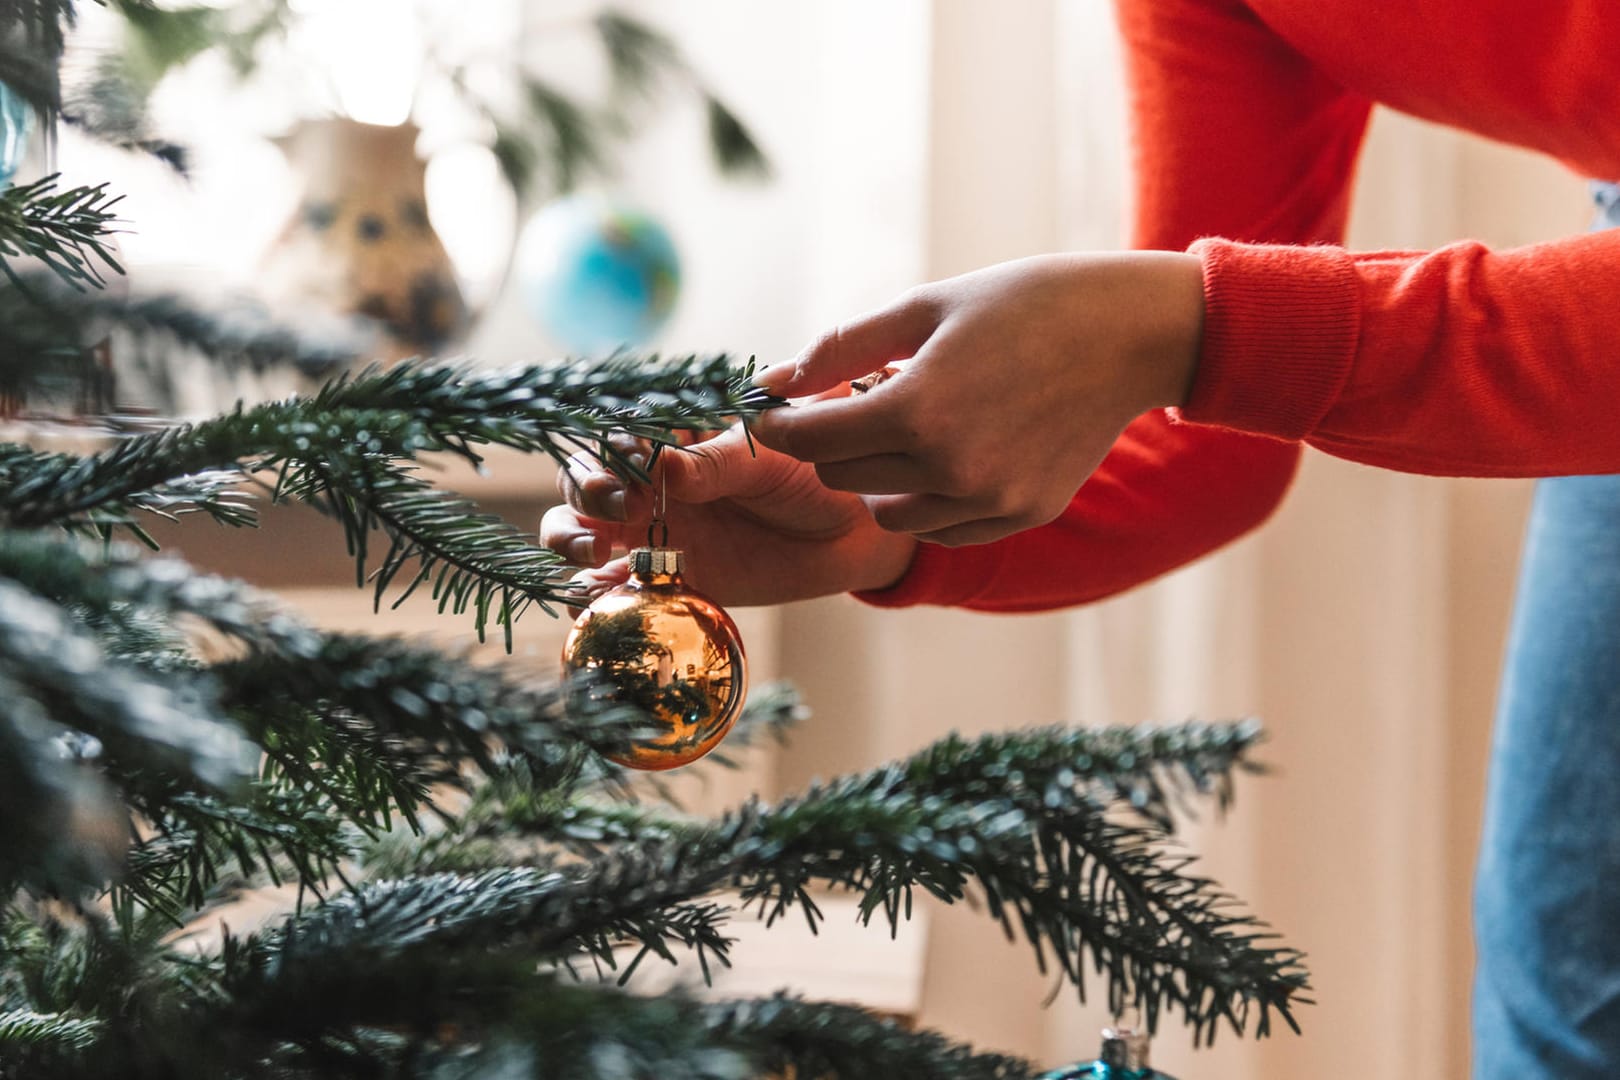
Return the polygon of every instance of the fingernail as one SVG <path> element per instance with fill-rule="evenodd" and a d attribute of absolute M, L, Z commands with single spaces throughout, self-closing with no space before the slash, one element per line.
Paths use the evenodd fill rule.
<path fill-rule="evenodd" d="M 783 362 L 766 367 L 755 374 L 752 381 L 756 387 L 775 393 L 791 384 L 796 369 L 792 362 Z"/>
<path fill-rule="evenodd" d="M 620 521 L 626 520 L 627 513 L 626 508 L 626 494 L 622 489 L 609 493 L 605 498 L 605 507 L 609 520 Z"/>
<path fill-rule="evenodd" d="M 576 565 L 591 566 L 595 564 L 594 554 L 595 538 L 593 534 L 585 534 L 570 541 L 567 547 L 568 561 Z"/>

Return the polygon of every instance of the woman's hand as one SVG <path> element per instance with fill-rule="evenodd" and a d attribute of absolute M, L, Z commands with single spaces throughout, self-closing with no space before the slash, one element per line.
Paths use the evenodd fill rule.
<path fill-rule="evenodd" d="M 856 590 L 884 588 L 897 582 L 909 565 L 915 541 L 879 528 L 858 497 L 826 489 L 809 466 L 760 446 L 752 452 L 739 426 L 703 443 L 663 450 L 655 469 L 655 482 L 662 486 L 670 544 L 686 551 L 686 577 L 697 588 L 723 604 L 740 605 L 776 603 Z M 653 493 L 647 486 L 626 486 L 591 457 L 580 455 L 558 477 L 565 504 L 547 511 L 541 523 L 540 543 L 580 566 L 600 568 L 581 575 L 581 582 L 593 595 L 626 579 L 628 572 L 624 558 L 608 561 L 614 550 L 644 545 L 653 509 Z M 647 446 L 621 441 L 619 449 L 647 455 Z"/>
<path fill-rule="evenodd" d="M 985 543 L 1056 518 L 1133 418 L 1153 408 L 1180 404 L 1186 397 L 1196 362 L 1203 312 L 1201 267 L 1197 258 L 1179 253 L 1043 256 L 1006 263 L 913 290 L 891 306 L 825 333 L 793 362 L 766 370 L 758 381 L 771 392 L 795 398 L 818 394 L 908 357 L 901 372 L 863 395 L 831 398 L 766 413 L 752 427 L 760 443 L 813 466 L 825 488 L 857 494 L 881 528 L 946 545 Z"/>

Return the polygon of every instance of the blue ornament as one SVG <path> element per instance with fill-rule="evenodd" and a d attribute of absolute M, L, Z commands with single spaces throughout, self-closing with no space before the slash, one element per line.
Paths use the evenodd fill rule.
<path fill-rule="evenodd" d="M 14 91 L 4 82 L 0 82 L 0 187 L 8 185 L 19 167 L 26 152 L 33 122 L 33 108 L 22 96 Z"/>
<path fill-rule="evenodd" d="M 646 214 L 593 197 L 571 196 L 550 204 L 537 213 L 524 230 L 516 257 L 516 280 L 527 309 L 549 335 L 568 350 L 581 355 L 602 355 L 623 347 L 643 345 L 655 336 L 673 311 L 680 284 L 680 265 L 674 245 L 662 226 Z"/>

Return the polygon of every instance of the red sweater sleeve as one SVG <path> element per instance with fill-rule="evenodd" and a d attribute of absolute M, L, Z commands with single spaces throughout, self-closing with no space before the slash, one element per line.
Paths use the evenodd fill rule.
<path fill-rule="evenodd" d="M 1341 242 L 1352 172 L 1370 107 L 1366 99 L 1344 92 L 1234 0 L 1117 0 L 1125 48 L 1135 194 L 1132 246 L 1181 251 L 1200 236 L 1219 235 L 1271 244 Z M 1159 411 L 1138 418 L 1056 521 L 988 545 L 950 549 L 922 544 L 907 576 L 893 589 L 857 595 L 877 605 L 946 604 L 990 611 L 1024 611 L 1068 606 L 1120 592 L 1202 556 L 1261 523 L 1281 499 L 1296 469 L 1298 445 L 1218 427 L 1182 424 Z"/>
<path fill-rule="evenodd" d="M 1188 418 L 1308 442 L 1338 456 L 1403 471 L 1448 475 L 1539 476 L 1620 472 L 1620 426 L 1614 415 L 1620 373 L 1620 229 L 1496 253 L 1472 241 L 1425 253 L 1349 253 L 1337 248 L 1279 248 L 1207 240 L 1193 246 L 1204 262 L 1206 305 L 1205 337 L 1193 394 L 1184 411 Z"/>

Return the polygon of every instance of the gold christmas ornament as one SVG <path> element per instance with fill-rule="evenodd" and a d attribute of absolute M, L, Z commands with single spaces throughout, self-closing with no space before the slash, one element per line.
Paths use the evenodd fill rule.
<path fill-rule="evenodd" d="M 733 621 L 721 607 L 690 588 L 682 578 L 682 551 L 653 545 L 630 552 L 631 578 L 598 598 L 578 617 L 562 649 L 567 672 L 590 672 L 604 679 L 612 699 L 637 706 L 651 718 L 655 729 L 620 753 L 606 755 L 619 764 L 640 770 L 666 770 L 686 765 L 709 753 L 733 727 L 746 694 L 746 663 L 741 639 Z"/>

